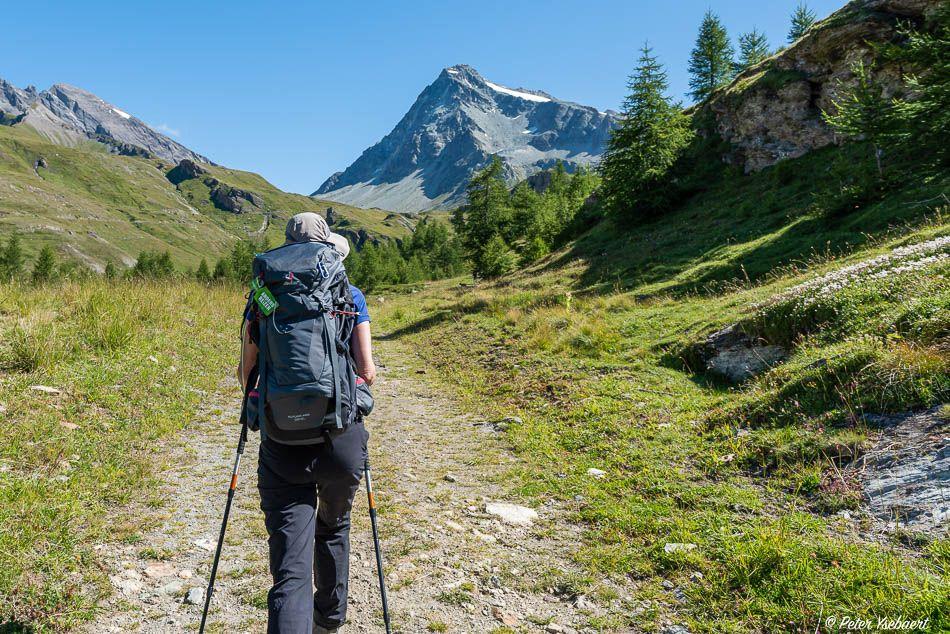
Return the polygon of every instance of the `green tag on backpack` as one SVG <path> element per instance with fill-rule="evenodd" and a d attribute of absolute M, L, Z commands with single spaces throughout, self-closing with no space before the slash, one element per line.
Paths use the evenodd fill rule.
<path fill-rule="evenodd" d="M 277 301 L 269 289 L 261 284 L 257 278 L 254 278 L 251 283 L 251 288 L 252 296 L 261 311 L 265 316 L 269 316 L 278 306 Z"/>

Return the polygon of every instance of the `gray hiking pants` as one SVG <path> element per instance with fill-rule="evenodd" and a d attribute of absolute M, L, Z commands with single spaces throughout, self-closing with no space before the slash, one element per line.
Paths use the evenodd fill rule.
<path fill-rule="evenodd" d="M 268 594 L 268 634 L 311 634 L 314 622 L 331 629 L 345 622 L 348 586 L 350 510 L 360 483 L 367 445 L 368 433 L 362 423 L 356 423 L 341 431 L 330 433 L 325 443 L 309 446 L 287 446 L 263 439 L 259 450 L 258 485 L 269 540 L 270 563 L 273 585 Z"/>

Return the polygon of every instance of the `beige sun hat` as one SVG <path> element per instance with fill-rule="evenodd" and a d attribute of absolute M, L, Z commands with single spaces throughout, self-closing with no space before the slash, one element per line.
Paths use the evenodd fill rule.
<path fill-rule="evenodd" d="M 313 242 L 325 242 L 331 244 L 342 257 L 346 258 L 350 251 L 350 246 L 347 238 L 331 231 L 324 217 L 314 212 L 304 212 L 295 215 L 289 219 L 285 231 L 286 243 Z"/>

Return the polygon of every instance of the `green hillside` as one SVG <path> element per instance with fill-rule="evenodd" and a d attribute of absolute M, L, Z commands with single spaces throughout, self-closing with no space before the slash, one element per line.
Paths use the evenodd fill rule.
<path fill-rule="evenodd" d="M 422 356 L 425 365 L 479 417 L 508 421 L 506 437 L 527 462 L 510 487 L 532 506 L 556 499 L 587 526 L 587 539 L 575 556 L 590 573 L 582 579 L 565 578 L 555 569 L 545 583 L 597 598 L 600 578 L 634 578 L 640 590 L 625 622 L 593 623 L 612 631 L 635 625 L 655 630 L 668 619 L 689 622 L 692 631 L 764 631 L 813 629 L 820 614 L 900 614 L 908 618 L 930 618 L 936 632 L 948 620 L 947 540 L 897 531 L 882 539 L 865 519 L 851 521 L 837 512 L 862 508 L 860 485 L 845 467 L 872 446 L 879 433 L 863 417 L 931 407 L 950 401 L 947 244 L 936 248 L 936 263 L 878 276 L 857 277 L 841 290 L 820 295 L 822 311 L 815 318 L 780 293 L 795 285 L 893 250 L 950 236 L 943 196 L 950 185 L 947 175 L 912 179 L 886 197 L 840 218 L 815 205 L 814 193 L 829 175 L 830 148 L 749 176 L 729 176 L 657 221 L 621 230 L 609 220 L 564 249 L 522 271 L 489 284 L 435 283 L 421 293 L 386 299 L 376 324 Z M 703 371 L 691 357 L 692 346 L 723 326 L 738 322 L 788 350 L 788 361 L 747 382 L 733 386 Z M 673 583 L 686 594 L 680 606 L 662 584 Z M 696 544 L 690 552 L 666 552 L 666 543 Z M 605 478 L 591 478 L 588 468 L 606 471 Z M 645 613 L 642 600 L 654 601 Z"/>
<path fill-rule="evenodd" d="M 586 572 L 577 576 L 554 566 L 536 582 L 548 592 L 589 605 L 586 625 L 591 631 L 800 632 L 845 630 L 849 619 L 904 618 L 920 631 L 947 631 L 950 621 L 950 544 L 946 528 L 946 440 L 950 416 L 950 198 L 945 147 L 947 13 L 931 34 L 910 34 L 908 50 L 932 54 L 911 80 L 918 102 L 889 97 L 867 65 L 850 67 L 860 87 L 850 90 L 836 86 L 830 104 L 846 141 L 830 139 L 835 118 L 806 105 L 816 87 L 797 76 L 751 72 L 740 91 L 721 90 L 684 115 L 662 95 L 665 79 L 645 46 L 626 115 L 605 162 L 594 208 L 579 208 L 550 243 L 559 249 L 539 260 L 523 247 L 518 215 L 545 220 L 545 201 L 507 195 L 485 170 L 460 232 L 485 238 L 471 246 L 489 280 L 436 282 L 405 296 L 395 288 L 375 310 L 387 340 L 415 352 L 430 379 L 459 398 L 471 415 L 494 423 L 524 461 L 511 470 L 508 495 L 536 509 L 563 508 L 587 530 L 573 558 Z M 811 68 L 841 61 L 841 49 L 862 50 L 876 14 L 850 31 L 857 39 L 826 38 L 829 21 L 765 64 L 792 64 L 809 54 Z M 801 156 L 768 155 L 768 129 Z M 806 113 L 799 125 L 789 125 L 789 111 Z M 513 249 L 527 265 L 512 272 Z M 484 218 L 504 221 L 494 231 Z"/>
<path fill-rule="evenodd" d="M 283 192 L 258 175 L 220 167 L 206 167 L 211 176 L 228 185 L 252 191 L 264 200 L 264 209 L 238 214 L 216 208 L 209 199 L 210 190 L 200 179 L 185 181 L 177 189 L 165 175 L 173 166 L 164 161 L 108 154 L 101 146 L 92 142 L 78 149 L 53 145 L 28 128 L 0 126 L 0 240 L 15 232 L 21 235 L 29 259 L 45 245 L 52 245 L 62 259 L 71 260 L 101 271 L 107 262 L 129 267 L 142 251 L 169 251 L 178 267 L 195 267 L 202 257 L 211 260 L 228 251 L 236 240 L 257 234 L 269 223 L 267 234 L 273 244 L 282 238 L 283 221 L 292 214 L 303 211 L 325 212 L 331 206 L 344 226 L 354 231 L 364 229 L 376 238 L 402 238 L 409 234 L 415 220 L 378 210 L 366 210 Z"/>

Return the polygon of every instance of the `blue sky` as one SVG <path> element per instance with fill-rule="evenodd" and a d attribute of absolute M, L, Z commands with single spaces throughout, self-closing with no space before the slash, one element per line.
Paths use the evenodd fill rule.
<path fill-rule="evenodd" d="M 364 149 L 384 136 L 408 109 L 417 95 L 446 66 L 467 62 L 495 83 L 544 90 L 555 96 L 604 109 L 618 107 L 624 95 L 625 80 L 645 39 L 669 70 L 672 94 L 683 99 L 687 88 L 686 62 L 702 15 L 709 7 L 721 17 L 733 38 L 754 26 L 765 32 L 773 45 L 784 44 L 790 15 L 798 0 L 689 0 L 488 1 L 336 2 L 110 2 L 87 0 L 81 3 L 16 2 L 5 5 L 0 50 L 0 76 L 22 87 L 32 83 L 42 90 L 57 81 L 81 86 L 226 166 L 257 171 L 285 190 L 310 193 L 332 172 L 347 167 Z M 844 0 L 809 0 L 809 6 L 822 18 L 842 5 Z"/>

